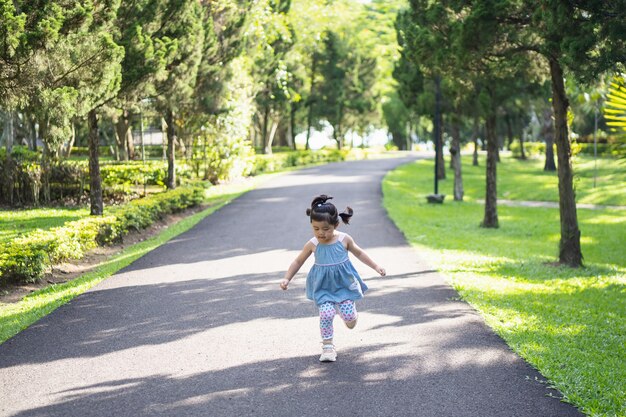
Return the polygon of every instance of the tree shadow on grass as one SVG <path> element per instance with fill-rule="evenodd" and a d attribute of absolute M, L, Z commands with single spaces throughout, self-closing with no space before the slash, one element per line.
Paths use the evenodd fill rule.
<path fill-rule="evenodd" d="M 489 270 L 484 272 L 490 275 L 506 278 L 511 278 L 517 281 L 521 280 L 531 283 L 547 283 L 554 280 L 573 280 L 582 279 L 591 280 L 590 282 L 596 281 L 602 277 L 618 276 L 619 271 L 614 267 L 603 265 L 594 265 L 586 267 L 576 268 L 535 258 L 522 261 L 499 262 L 494 265 L 489 265 Z"/>

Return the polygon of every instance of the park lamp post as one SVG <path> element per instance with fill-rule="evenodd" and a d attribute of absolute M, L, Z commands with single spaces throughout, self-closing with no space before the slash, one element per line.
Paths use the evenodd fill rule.
<path fill-rule="evenodd" d="M 434 194 L 427 195 L 427 202 L 435 204 L 442 204 L 445 197 L 446 196 L 438 193 L 438 178 L 440 146 L 439 142 L 441 125 L 440 127 L 440 103 L 441 99 L 440 82 L 441 80 L 439 75 L 435 75 L 435 104 L 434 131 L 435 158 L 434 179 Z"/>

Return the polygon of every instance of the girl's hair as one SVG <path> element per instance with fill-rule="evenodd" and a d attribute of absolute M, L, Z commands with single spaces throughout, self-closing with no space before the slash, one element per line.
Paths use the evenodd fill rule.
<path fill-rule="evenodd" d="M 349 207 L 346 208 L 343 213 L 338 213 L 336 206 L 327 201 L 333 198 L 332 196 L 323 195 L 319 195 L 312 200 L 311 207 L 306 210 L 306 214 L 310 217 L 310 221 L 324 221 L 332 225 L 338 226 L 340 218 L 345 224 L 349 224 L 349 221 L 353 214 L 353 210 Z"/>

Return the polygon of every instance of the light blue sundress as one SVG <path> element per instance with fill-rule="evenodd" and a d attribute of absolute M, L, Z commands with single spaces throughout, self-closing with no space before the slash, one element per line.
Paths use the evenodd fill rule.
<path fill-rule="evenodd" d="M 347 251 L 342 242 L 347 234 L 338 232 L 337 241 L 331 244 L 321 244 L 315 237 L 310 240 L 316 247 L 314 254 L 315 258 L 315 263 L 308 273 L 306 284 L 306 295 L 308 299 L 312 300 L 318 305 L 328 302 L 339 303 L 346 300 L 356 300 L 361 299 L 368 288 L 361 278 L 349 259 Z"/>

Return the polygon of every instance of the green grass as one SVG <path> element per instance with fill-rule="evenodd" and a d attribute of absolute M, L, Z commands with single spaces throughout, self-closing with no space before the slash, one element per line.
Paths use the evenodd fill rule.
<path fill-rule="evenodd" d="M 500 229 L 484 229 L 479 227 L 484 208 L 480 203 L 447 201 L 442 205 L 426 204 L 426 195 L 432 192 L 432 162 L 421 161 L 400 168 L 388 175 L 383 183 L 384 203 L 392 218 L 421 255 L 447 277 L 463 298 L 481 312 L 486 321 L 514 350 L 535 367 L 564 395 L 564 399 L 591 416 L 626 416 L 626 254 L 623 245 L 626 240 L 626 210 L 578 210 L 579 225 L 582 232 L 581 244 L 586 267 L 578 269 L 550 265 L 557 260 L 560 228 L 558 209 L 499 206 Z M 498 166 L 500 193 L 511 192 L 507 198 L 536 199 L 549 193 L 553 180 L 541 172 L 531 181 L 527 174 L 527 162 L 506 159 Z M 626 174 L 607 171 L 601 181 L 623 189 Z M 465 164 L 464 179 L 473 177 L 472 168 Z M 477 183 L 469 194 L 475 197 L 481 192 Z M 622 196 L 609 199 L 612 204 L 622 204 Z M 591 203 L 599 203 L 591 193 L 586 193 Z M 484 189 L 484 172 L 480 186 Z"/>
<path fill-rule="evenodd" d="M 39 209 L 17 210 L 0 210 L 0 243 L 9 241 L 19 236 L 19 235 L 28 233 L 37 229 L 41 229 L 45 230 L 50 228 L 62 226 L 67 222 L 78 220 L 81 218 L 89 216 L 89 208 L 37 208 Z"/>
<path fill-rule="evenodd" d="M 596 188 L 593 184 L 595 165 L 592 157 L 580 155 L 573 159 L 575 178 L 574 183 L 578 202 L 592 204 L 626 206 L 626 160 L 609 158 L 598 159 Z M 544 159 L 519 160 L 508 157 L 503 157 L 503 163 L 498 164 L 498 198 L 513 200 L 542 201 L 558 202 L 558 178 L 556 172 L 543 172 Z M 480 156 L 478 168 L 471 165 L 471 157 L 463 157 L 463 180 L 466 197 L 468 201 L 483 200 L 485 191 L 485 156 Z M 447 170 L 448 179 L 440 183 L 440 192 L 452 195 L 452 170 Z M 432 178 L 430 174 L 424 178 L 424 184 L 428 183 L 426 190 L 432 189 Z"/>
<path fill-rule="evenodd" d="M 218 186 L 210 188 L 207 193 L 208 208 L 184 219 L 153 237 L 142 242 L 126 248 L 103 263 L 94 270 L 66 283 L 53 285 L 30 294 L 17 303 L 6 304 L 0 303 L 0 344 L 54 310 L 131 263 L 140 257 L 178 235 L 188 230 L 208 215 L 253 187 L 256 181 L 251 181 L 246 183 L 223 186 Z"/>

